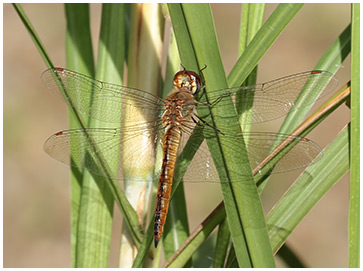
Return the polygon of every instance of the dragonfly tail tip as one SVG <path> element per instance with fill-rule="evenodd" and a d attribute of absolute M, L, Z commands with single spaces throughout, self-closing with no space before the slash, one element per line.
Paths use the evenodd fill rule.
<path fill-rule="evenodd" d="M 159 241 L 159 239 L 155 238 L 154 240 L 155 248 L 157 248 Z"/>

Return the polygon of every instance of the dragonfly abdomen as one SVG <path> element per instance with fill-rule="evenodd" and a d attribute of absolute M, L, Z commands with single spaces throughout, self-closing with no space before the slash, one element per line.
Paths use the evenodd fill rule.
<path fill-rule="evenodd" d="M 176 160 L 181 138 L 181 130 L 177 127 L 169 127 L 164 136 L 163 156 L 163 160 L 159 182 L 157 196 L 155 216 L 154 232 L 155 248 L 157 246 L 162 234 L 168 211 L 170 198 Z"/>

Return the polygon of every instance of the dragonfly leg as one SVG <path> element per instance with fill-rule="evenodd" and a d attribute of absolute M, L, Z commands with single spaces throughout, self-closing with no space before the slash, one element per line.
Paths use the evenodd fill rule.
<path fill-rule="evenodd" d="M 200 125 L 198 121 L 197 122 L 195 118 L 194 120 L 194 116 L 196 116 L 204 125 L 205 127 L 205 125 L 210 127 L 216 131 L 224 135 L 224 133 L 222 132 L 216 127 L 210 124 L 197 115 L 193 115 L 192 118 L 193 122 L 197 123 L 196 124 L 196 125 Z"/>

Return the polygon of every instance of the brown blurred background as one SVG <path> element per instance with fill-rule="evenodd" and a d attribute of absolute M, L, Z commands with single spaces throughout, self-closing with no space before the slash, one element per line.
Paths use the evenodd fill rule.
<path fill-rule="evenodd" d="M 4 217 L 4 251 L 3 258 L 5 267 L 70 267 L 70 219 L 69 168 L 47 156 L 43 151 L 42 146 L 47 137 L 56 132 L 66 128 L 68 119 L 66 105 L 49 92 L 40 80 L 40 74 L 46 67 L 19 18 L 10 4 L 4 4 Z M 313 69 L 320 57 L 350 22 L 350 4 L 306 4 L 260 62 L 258 82 L 262 82 L 290 74 Z M 288 239 L 288 244 L 301 258 L 308 267 L 348 267 L 348 257 L 347 220 L 348 216 L 349 176 L 348 174 L 328 192 Z M 65 67 L 65 24 L 64 7 L 60 4 L 23 4 L 24 9 L 37 31 L 53 62 L 58 66 Z M 212 4 L 219 42 L 226 71 L 228 73 L 236 61 L 241 4 Z M 191 231 L 214 208 L 221 199 L 219 186 L 212 184 L 187 184 L 186 189 Z M 349 110 L 343 105 L 308 136 L 324 148 L 350 119 Z M 300 172 L 294 172 L 289 174 L 277 174 L 262 196 L 266 213 Z M 110 266 L 117 266 L 118 248 L 121 216 L 116 206 L 113 241 Z M 97 53 L 101 4 L 91 4 L 91 11 L 94 49 Z M 341 86 L 350 79 L 350 60 L 346 60 L 337 74 Z M 269 131 L 276 131 L 281 120 L 264 124 L 263 129 Z M 271 14 L 277 4 L 267 4 L 266 17 Z"/>

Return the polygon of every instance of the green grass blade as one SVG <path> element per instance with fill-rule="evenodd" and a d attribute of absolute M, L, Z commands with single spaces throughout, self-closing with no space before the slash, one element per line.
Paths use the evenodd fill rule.
<path fill-rule="evenodd" d="M 199 66 L 207 65 L 207 68 L 203 72 L 206 82 L 207 90 L 227 88 L 227 84 L 222 64 L 219 55 L 218 47 L 213 26 L 213 22 L 207 5 L 187 5 L 182 5 L 188 28 Z M 231 232 L 232 239 L 238 248 L 236 254 L 241 267 L 247 267 L 254 266 L 247 248 L 247 235 L 253 235 L 245 232 L 245 228 L 242 222 L 243 216 L 239 207 L 244 205 L 235 195 L 239 194 L 241 198 L 249 198 L 249 195 L 243 194 L 243 191 L 253 192 L 253 188 L 241 187 L 236 182 L 236 185 L 232 184 L 222 185 L 223 196 L 225 200 L 228 220 Z M 238 178 L 236 175 L 231 177 L 231 170 L 238 173 L 238 170 L 232 168 L 236 166 L 230 163 L 235 155 L 241 155 L 240 161 L 243 161 L 243 150 L 238 154 L 227 148 L 223 149 L 223 142 L 219 143 L 207 141 L 209 148 L 214 158 L 220 161 L 227 160 L 225 166 L 217 169 L 221 178 L 233 180 Z M 235 119 L 231 121 L 231 129 L 236 130 L 240 129 L 235 125 L 239 122 Z M 217 128 L 220 124 L 217 119 L 214 124 Z M 205 119 L 209 124 L 214 122 L 210 119 Z M 245 206 L 253 204 L 245 202 Z M 246 181 L 246 187 L 250 183 Z M 198 112 L 203 116 L 203 112 Z M 231 112 L 225 113 L 233 115 Z M 225 157 L 230 155 L 229 159 Z M 257 199 L 252 196 L 251 199 Z"/>
<path fill-rule="evenodd" d="M 39 52 L 48 68 L 50 68 L 54 67 L 54 66 L 49 57 L 35 29 L 28 18 L 21 5 L 19 4 L 13 4 L 14 7 L 19 16 L 29 33 Z M 83 122 L 75 109 L 70 107 L 70 111 L 77 121 L 79 126 L 81 127 L 85 127 Z"/>
<path fill-rule="evenodd" d="M 197 71 L 200 69 L 199 64 L 197 60 L 195 51 L 189 31 L 186 20 L 182 4 L 169 4 L 168 6 L 175 34 L 180 56 L 183 64 L 186 68 L 192 70 Z M 247 248 L 244 239 L 240 245 L 240 251 L 244 250 L 239 257 L 244 259 L 245 265 L 249 267 L 252 265 L 249 262 L 249 256 L 247 252 Z M 184 171 L 189 161 L 189 164 L 194 153 L 185 153 L 183 150 L 182 159 L 184 154 L 189 159 L 185 159 L 186 163 L 184 166 Z M 191 138 L 188 143 L 193 142 L 193 134 Z M 216 65 L 221 66 L 221 62 L 212 64 Z M 210 58 L 209 61 L 214 61 L 215 58 Z M 222 74 L 222 83 L 225 79 Z M 176 173 L 176 177 L 178 177 L 179 173 L 178 171 Z M 183 265 L 172 265 L 175 266 L 182 267 Z M 201 142 L 195 142 L 195 144 L 201 144 Z M 180 165 L 176 168 L 180 171 Z M 243 234 L 240 234 L 241 238 L 244 238 Z M 179 158 L 178 162 L 184 160 Z M 240 256 L 243 254 L 245 256 Z M 186 262 L 181 262 L 183 264 Z M 207 33 L 206 31 L 203 33 Z M 187 149 L 187 145 L 185 149 Z M 187 156 L 191 155 L 191 157 Z M 211 30 L 214 31 L 214 29 Z M 223 73 L 223 67 L 222 70 Z"/>
<path fill-rule="evenodd" d="M 238 263 L 236 259 L 235 252 L 233 245 L 232 245 L 230 250 L 229 251 L 227 258 L 226 264 L 226 268 L 239 268 Z"/>
<path fill-rule="evenodd" d="M 123 84 L 123 79 L 126 45 L 125 4 L 104 4 L 102 7 L 102 13 L 101 28 L 98 52 L 97 68 L 96 77 L 101 80 L 117 84 Z"/>
<path fill-rule="evenodd" d="M 285 263 L 289 268 L 304 268 L 306 267 L 296 255 L 285 243 L 279 250 L 277 253 L 277 254 Z"/>
<path fill-rule="evenodd" d="M 184 191 L 184 186 L 180 183 L 173 195 L 169 210 L 167 222 L 165 226 L 165 234 L 163 240 L 165 258 L 169 259 L 177 250 L 182 245 L 189 235 L 189 226 L 187 222 L 188 220 L 186 209 L 186 203 Z M 183 267 L 192 267 L 192 263 L 190 259 Z"/>
<path fill-rule="evenodd" d="M 66 4 L 65 9 L 67 21 L 66 44 L 66 53 L 67 67 L 87 75 L 94 76 L 94 64 L 90 30 L 89 23 L 89 9 L 88 5 L 82 4 Z M 84 232 L 78 227 L 84 218 L 82 208 L 87 207 L 82 204 L 82 196 L 84 201 L 87 198 L 86 195 L 82 195 L 83 190 L 83 187 L 89 183 L 90 179 L 83 179 L 82 173 L 72 167 L 71 172 L 71 194 L 72 200 L 71 211 L 72 233 L 71 237 L 72 251 L 72 266 L 75 267 L 82 266 L 82 259 L 84 258 L 84 254 L 78 250 L 79 244 L 86 240 L 83 238 Z M 79 128 L 79 122 L 77 118 L 70 114 L 70 128 Z"/>
<path fill-rule="evenodd" d="M 241 23 L 240 27 L 239 46 L 239 56 L 241 56 L 249 44 L 261 27 L 263 23 L 266 3 L 246 3 L 242 5 Z"/>
<path fill-rule="evenodd" d="M 88 4 L 65 4 L 65 9 L 67 22 L 66 43 L 66 54 L 67 66 L 71 69 L 75 69 L 94 78 L 95 74 L 92 43 L 90 29 L 89 6 Z"/>
<path fill-rule="evenodd" d="M 208 223 L 201 225 L 197 228 L 195 232 L 193 232 L 189 238 L 190 241 L 187 246 L 181 247 L 166 263 L 164 267 L 175 268 L 180 268 L 184 266 L 195 253 L 201 245 L 207 238 L 209 236 L 216 226 L 220 224 L 226 217 L 225 210 L 221 204 L 220 208 L 216 208 L 215 212 L 211 213 L 207 219 Z"/>
<path fill-rule="evenodd" d="M 91 42 L 89 30 L 88 10 L 88 6 L 81 4 L 66 4 L 66 10 L 67 18 L 69 18 L 67 28 L 67 38 L 66 42 L 67 50 L 67 61 L 72 69 L 79 71 L 86 74 L 90 74 L 89 69 L 93 71 L 93 64 L 93 60 L 87 60 L 83 51 L 89 51 L 89 58 L 93 57 L 92 50 L 84 48 L 91 46 Z M 84 201 L 88 202 L 92 205 L 92 201 L 88 201 L 89 196 L 86 192 L 94 187 L 94 181 L 90 174 L 85 173 L 85 177 L 82 181 L 78 179 L 79 181 L 72 182 L 72 197 L 75 197 L 72 201 L 72 229 L 74 229 L 74 235 L 72 243 L 77 249 L 78 235 L 84 235 L 84 230 L 78 233 L 79 217 L 82 216 L 82 221 L 87 221 L 87 215 L 88 205 L 79 203 Z M 141 228 L 139 224 L 137 214 L 128 201 L 122 191 L 118 182 L 107 178 L 106 180 L 121 211 L 124 216 L 129 228 L 131 230 L 132 236 L 136 244 L 139 245 L 141 238 Z M 73 263 L 74 267 L 79 263 L 85 263 L 88 261 L 84 260 L 86 256 L 80 250 L 80 253 L 74 252 L 74 257 L 76 257 Z M 80 173 L 73 168 L 72 167 L 72 172 Z M 81 189 L 81 187 L 86 187 L 87 189 Z M 79 14 L 80 12 L 84 14 Z"/>
<path fill-rule="evenodd" d="M 291 20 L 295 15 L 299 11 L 303 4 L 280 4 L 274 11 L 264 24 L 244 51 L 231 71 L 228 77 L 229 86 L 233 87 L 241 85 L 257 64 L 264 54 Z"/>
<path fill-rule="evenodd" d="M 142 268 L 143 266 L 153 241 L 153 235 L 154 223 L 155 222 L 151 221 L 150 222 L 147 229 L 141 244 L 138 248 L 138 251 L 132 265 L 133 268 Z M 154 253 L 155 257 L 159 255 Z M 158 259 L 153 260 L 158 262 Z"/>
<path fill-rule="evenodd" d="M 215 251 L 215 255 L 213 261 L 213 268 L 222 268 L 224 267 L 225 261 L 227 254 L 228 248 L 230 244 L 230 234 L 228 222 L 225 218 L 219 225 L 217 239 Z"/>
<path fill-rule="evenodd" d="M 186 69 L 198 71 L 200 68 L 198 64 L 193 46 L 190 36 L 188 28 L 186 24 L 185 18 L 182 6 L 181 4 L 168 4 L 168 7 L 173 27 L 179 53 L 179 55 L 183 65 Z"/>
<path fill-rule="evenodd" d="M 113 215 L 113 209 L 114 197 L 107 183 L 111 181 L 101 177 L 94 177 L 90 176 L 86 178 L 95 179 L 89 182 L 86 190 L 83 186 L 82 201 L 82 207 L 78 229 L 80 238 L 78 244 L 78 266 L 87 267 L 107 267 L 109 260 Z M 123 5 L 112 5 L 104 4 L 102 12 L 102 17 L 97 69 L 96 78 L 100 80 L 121 84 L 123 71 L 125 38 L 124 29 L 124 9 Z M 91 119 L 89 127 L 96 128 L 111 127 L 109 123 L 104 123 Z M 115 160 L 113 165 L 108 166 L 117 168 L 118 160 Z M 113 149 L 118 154 L 118 148 Z M 106 104 L 98 106 L 108 106 Z"/>
<path fill-rule="evenodd" d="M 334 73 L 339 69 L 342 63 L 347 56 L 350 52 L 350 48 L 351 32 L 350 26 L 348 26 L 331 45 L 321 58 L 317 64 L 314 69 L 317 70 L 325 70 Z M 316 100 L 319 96 L 321 89 L 313 88 L 315 89 L 304 88 L 295 103 L 299 110 L 294 110 L 289 112 L 285 119 L 283 124 L 280 128 L 279 133 L 283 133 L 288 134 L 294 129 L 302 122 L 306 115 L 309 111 L 313 103 L 309 103 L 311 106 L 299 106 L 307 98 L 311 101 Z"/>
<path fill-rule="evenodd" d="M 351 153 L 350 160 L 351 164 L 350 187 L 349 219 L 349 268 L 360 268 L 360 188 L 360 109 L 360 3 L 356 3 L 352 5 L 352 62 L 351 66 L 352 74 L 351 111 L 351 144 L 350 149 Z"/>
<path fill-rule="evenodd" d="M 265 4 L 255 3 L 250 4 L 244 3 L 242 9 L 240 30 L 239 45 L 239 56 L 242 54 L 263 24 L 264 13 L 265 9 Z M 237 114 L 240 118 L 239 122 L 240 122 L 242 131 L 246 132 L 250 130 L 250 124 L 245 122 L 245 118 L 249 118 L 249 113 L 250 115 L 253 103 L 247 104 L 238 104 L 238 101 L 242 101 L 244 97 L 240 97 L 236 103 Z M 216 268 L 218 264 L 223 266 L 224 262 L 221 257 L 227 254 L 227 251 L 229 242 L 221 238 L 217 238 L 217 240 L 214 263 Z M 257 72 L 257 65 L 246 79 L 243 85 L 252 85 L 256 84 Z M 218 231 L 225 231 L 227 227 L 219 227 Z M 223 235 L 227 235 L 224 232 Z M 226 251 L 222 251 L 223 248 Z"/>
<path fill-rule="evenodd" d="M 316 163 L 307 168 L 304 172 L 290 188 L 279 202 L 267 216 L 267 222 L 269 226 L 269 234 L 273 251 L 277 251 L 300 222 L 303 218 L 316 204 L 321 197 L 349 170 L 349 128 L 345 128 L 324 151 L 324 156 Z"/>
<path fill-rule="evenodd" d="M 181 67 L 180 68 L 181 61 L 179 55 L 176 41 L 173 29 L 172 27 L 170 30 L 171 31 L 170 36 L 166 65 L 165 77 L 162 94 L 161 96 L 162 98 L 166 98 L 173 90 L 173 83 L 174 75 L 179 71 Z M 167 5 L 165 5 L 164 8 L 167 9 Z"/>
<path fill-rule="evenodd" d="M 226 185 L 222 185 L 222 189 L 226 205 L 228 221 L 230 226 L 232 239 L 237 249 L 236 254 L 241 266 L 247 267 L 252 265 L 258 267 L 275 266 L 270 248 L 262 208 L 255 184 L 254 184 L 251 179 L 241 183 L 240 166 L 232 161 L 245 161 L 244 166 L 246 172 L 251 171 L 247 165 L 248 161 L 243 149 L 244 143 L 240 141 L 242 150 L 237 150 L 229 148 L 224 142 L 223 137 L 218 137 L 219 143 L 208 139 L 207 142 L 214 158 L 225 162 L 225 167 L 217 167 L 220 177 L 224 179 L 228 178 L 232 182 Z M 212 18 L 209 6 L 202 4 L 183 4 L 181 7 L 187 27 L 185 33 L 189 33 L 192 44 L 192 48 L 181 47 L 178 40 L 179 51 L 189 50 L 187 52 L 191 53 L 194 51 L 197 58 L 198 66 L 202 67 L 206 65 L 208 67 L 203 72 L 207 85 L 207 90 L 222 89 L 227 87 L 225 75 L 221 61 Z M 229 121 L 230 124 L 229 129 L 239 131 L 239 125 L 238 120 L 234 112 L 234 108 L 230 108 L 223 112 L 226 116 L 230 116 Z M 217 127 L 222 125 L 221 120 L 214 118 L 214 123 Z M 248 241 L 248 254 L 245 245 L 244 235 Z M 173 13 L 170 8 L 170 13 L 174 24 Z M 182 59 L 184 64 L 183 54 L 180 53 Z M 209 123 L 211 120 L 206 119 Z M 175 32 L 177 28 L 175 25 Z"/>
<path fill-rule="evenodd" d="M 241 20 L 239 42 L 239 56 L 241 56 L 251 41 L 255 36 L 263 24 L 264 15 L 265 9 L 265 3 L 244 3 L 242 9 Z M 244 103 L 240 104 L 237 102 L 243 101 L 243 97 L 239 97 L 236 104 L 237 114 L 240 118 L 241 127 L 242 131 L 246 132 L 250 131 L 251 123 L 244 121 L 250 118 L 250 114 L 252 113 L 253 100 L 248 104 Z M 243 84 L 244 86 L 252 85 L 256 85 L 257 73 L 257 65 L 251 72 L 246 79 Z"/>
<path fill-rule="evenodd" d="M 24 25 L 28 31 L 35 45 L 48 68 L 54 67 L 41 41 L 36 31 L 28 18 L 21 5 L 21 4 L 14 3 L 13 5 Z"/>

